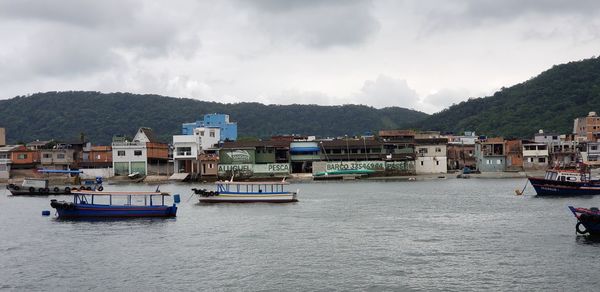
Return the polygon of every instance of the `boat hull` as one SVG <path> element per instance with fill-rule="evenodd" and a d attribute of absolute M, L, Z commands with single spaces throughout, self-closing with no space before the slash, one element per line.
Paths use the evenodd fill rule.
<path fill-rule="evenodd" d="M 576 208 L 570 205 L 569 208 L 578 221 L 576 228 L 577 233 L 582 234 L 589 234 L 593 236 L 600 236 L 600 211 L 593 211 L 589 209 L 585 208 Z M 579 225 L 583 225 L 584 229 L 580 228 Z"/>
<path fill-rule="evenodd" d="M 221 194 L 213 196 L 202 196 L 198 199 L 202 203 L 283 203 L 298 202 L 297 198 L 296 193 L 279 194 L 276 195 L 272 194 L 260 195 L 252 194 L 254 195 L 244 194 L 234 194 L 236 193 L 225 194 L 221 193 Z"/>
<path fill-rule="evenodd" d="M 177 208 L 176 205 L 170 206 L 125 206 L 105 205 L 83 204 L 74 204 L 67 208 L 59 207 L 55 207 L 59 218 L 130 218 L 153 217 L 176 217 Z"/>
<path fill-rule="evenodd" d="M 600 195 L 600 183 L 596 182 L 574 182 L 547 180 L 548 179 L 530 177 L 529 180 L 531 184 L 534 188 L 538 196 L 575 196 Z"/>

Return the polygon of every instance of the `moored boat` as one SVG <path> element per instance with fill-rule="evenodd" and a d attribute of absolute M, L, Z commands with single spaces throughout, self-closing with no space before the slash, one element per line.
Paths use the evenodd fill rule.
<path fill-rule="evenodd" d="M 600 180 L 595 180 L 591 178 L 591 174 L 584 165 L 576 169 L 551 169 L 547 170 L 544 177 L 528 177 L 529 181 L 534 188 L 538 196 L 567 196 L 590 195 L 596 195 L 600 194 Z"/>
<path fill-rule="evenodd" d="M 192 189 L 199 197 L 199 201 L 202 203 L 250 203 L 254 202 L 273 203 L 280 203 L 297 202 L 298 191 L 294 192 L 285 190 L 285 187 L 290 184 L 283 180 L 272 182 L 245 182 L 223 181 L 219 181 L 215 183 L 216 187 L 216 191 L 209 191 L 205 189 Z"/>
<path fill-rule="evenodd" d="M 108 192 L 86 191 L 73 191 L 73 202 L 51 200 L 51 206 L 57 210 L 58 218 L 121 218 L 144 217 L 176 217 L 177 207 L 175 203 L 170 206 L 165 204 L 165 197 L 170 196 L 170 193 L 160 192 Z"/>
<path fill-rule="evenodd" d="M 600 210 L 594 207 L 590 208 L 576 208 L 570 205 L 569 208 L 578 221 L 576 225 L 576 232 L 580 234 L 600 235 Z"/>
<path fill-rule="evenodd" d="M 78 176 L 83 172 L 79 170 L 62 170 L 42 169 L 38 169 L 37 172 L 48 176 L 45 178 L 27 178 L 19 185 L 10 183 L 6 187 L 10 192 L 14 196 L 22 195 L 31 196 L 64 195 L 76 190 L 95 190 L 102 191 L 103 189 L 101 176 L 91 180 L 83 180 Z M 67 175 L 67 183 L 59 184 L 53 183 L 48 174 L 62 174 Z M 71 175 L 75 175 L 72 179 Z"/>

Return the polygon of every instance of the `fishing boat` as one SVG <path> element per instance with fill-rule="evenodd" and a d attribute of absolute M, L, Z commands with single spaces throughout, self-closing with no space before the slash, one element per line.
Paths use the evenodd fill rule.
<path fill-rule="evenodd" d="M 50 206 L 57 210 L 58 218 L 121 218 L 144 217 L 175 217 L 177 210 L 176 202 L 178 201 L 178 195 L 176 195 L 174 202 L 171 206 L 165 204 L 165 197 L 170 196 L 170 193 L 160 192 L 109 192 L 87 191 L 73 191 L 73 202 L 51 200 Z"/>
<path fill-rule="evenodd" d="M 547 170 L 544 177 L 528 177 L 529 181 L 534 188 L 538 196 L 567 196 L 590 195 L 596 195 L 600 194 L 600 180 L 596 180 L 592 179 L 590 171 L 585 165 L 581 164 L 579 167 L 572 169 L 567 169 L 555 168 Z"/>
<path fill-rule="evenodd" d="M 92 190 L 103 191 L 102 181 L 102 177 L 96 177 L 95 179 L 87 180 L 80 179 L 81 170 L 64 170 L 42 169 L 38 169 L 37 172 L 47 176 L 44 178 L 27 178 L 19 185 L 10 183 L 6 187 L 13 196 L 24 195 L 33 196 L 40 195 L 44 196 L 51 195 L 62 195 L 69 194 L 75 190 Z M 56 184 L 50 178 L 49 174 L 64 174 L 66 182 Z"/>
<path fill-rule="evenodd" d="M 576 208 L 570 205 L 569 208 L 578 221 L 576 225 L 576 232 L 580 234 L 600 235 L 600 210 L 594 207 L 590 208 Z"/>
<path fill-rule="evenodd" d="M 235 182 L 232 180 L 228 181 L 218 181 L 215 183 L 216 187 L 216 191 L 209 191 L 205 189 L 199 189 L 193 188 L 194 193 L 198 195 L 200 203 L 249 203 L 253 202 L 274 203 L 279 203 L 298 202 L 297 197 L 299 190 L 295 192 L 285 190 L 285 187 L 290 184 L 284 180 L 272 182 Z"/>

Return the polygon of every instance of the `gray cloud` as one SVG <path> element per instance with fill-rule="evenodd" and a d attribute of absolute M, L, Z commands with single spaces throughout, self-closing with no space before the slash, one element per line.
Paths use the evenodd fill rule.
<path fill-rule="evenodd" d="M 409 108 L 419 108 L 419 96 L 416 91 L 409 86 L 406 80 L 393 78 L 384 75 L 380 75 L 374 80 L 369 80 L 365 81 L 360 91 L 354 100 L 358 103 L 366 104 L 378 107 L 386 107 L 395 106 Z"/>
<path fill-rule="evenodd" d="M 379 29 L 379 23 L 372 12 L 372 3 L 368 1 L 355 0 L 351 1 L 336 0 L 332 1 L 318 1 L 314 0 L 304 1 L 292 1 L 260 0 L 258 1 L 241 1 L 241 3 L 250 7 L 253 12 L 253 21 L 257 22 L 260 28 L 273 38 L 275 42 L 285 40 L 302 44 L 309 47 L 320 48 L 326 48 L 334 46 L 351 46 L 363 44 Z"/>
<path fill-rule="evenodd" d="M 600 3 L 594 0 L 569 1 L 565 0 L 547 0 L 543 1 L 531 0 L 507 0 L 503 1 L 485 0 L 456 0 L 434 5 L 428 2 L 420 2 L 419 7 L 419 12 L 428 14 L 429 16 L 424 24 L 425 31 L 422 36 L 435 31 L 447 31 L 459 28 L 464 29 L 469 28 L 488 27 L 492 25 L 505 25 L 513 21 L 521 19 L 542 18 L 548 22 L 534 28 L 529 28 L 528 34 L 533 35 L 539 34 L 535 29 L 545 30 L 549 26 L 554 27 L 555 23 L 548 21 L 550 17 L 575 17 L 575 21 L 585 18 L 597 16 L 600 11 Z M 548 32 L 540 32 L 542 36 Z M 537 23 L 537 21 L 529 23 Z"/>

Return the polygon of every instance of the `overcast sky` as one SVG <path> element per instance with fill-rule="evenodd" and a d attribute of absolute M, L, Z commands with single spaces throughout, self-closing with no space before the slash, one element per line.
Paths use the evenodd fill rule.
<path fill-rule="evenodd" d="M 309 103 L 327 105 L 355 103 L 377 107 L 400 106 L 432 113 L 468 98 L 488 95 L 503 86 L 508 86 L 524 81 L 557 64 L 596 56 L 600 47 L 600 2 L 591 0 L 568 1 L 486 0 L 426 1 L 295 0 L 151 1 L 108 0 L 0 1 L 0 99 L 43 91 L 66 90 L 92 90 L 106 92 L 150 93 L 223 102 L 253 101 L 270 104 Z"/>

